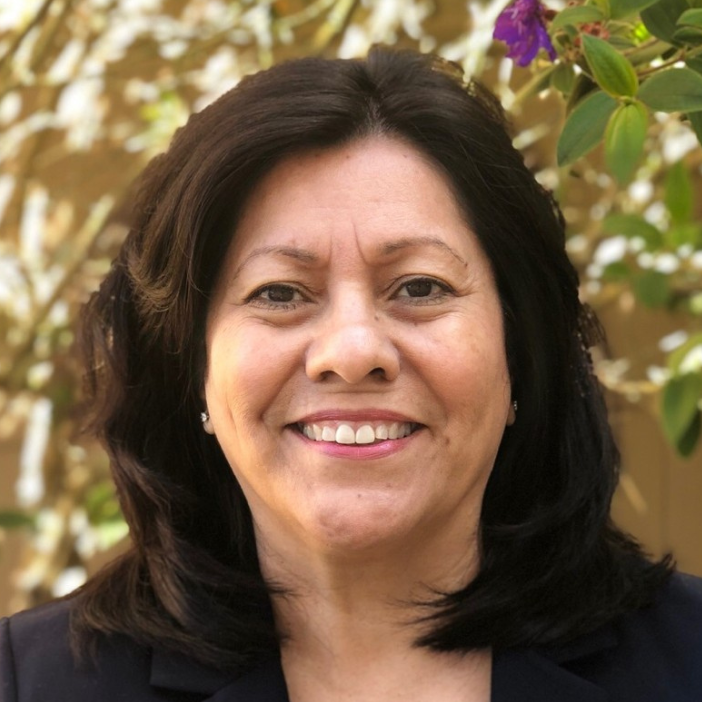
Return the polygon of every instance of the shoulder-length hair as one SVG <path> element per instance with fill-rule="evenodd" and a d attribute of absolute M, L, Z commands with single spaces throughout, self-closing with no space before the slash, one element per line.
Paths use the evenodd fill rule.
<path fill-rule="evenodd" d="M 564 221 L 551 196 L 535 180 L 512 145 L 499 102 L 476 82 L 465 85 L 458 69 L 435 57 L 376 48 L 363 60 L 302 59 L 285 63 L 247 78 L 180 128 L 167 152 L 151 161 L 137 185 L 130 231 L 106 279 L 85 310 L 82 340 L 87 366 L 87 387 L 97 430 L 110 455 L 113 474 L 133 544 L 129 552 L 84 586 L 72 621 L 80 641 L 91 632 L 125 632 L 142 643 L 174 649 L 219 668 L 241 669 L 279 646 L 267 585 L 259 570 L 250 510 L 217 441 L 202 430 L 201 419 L 207 306 L 247 196 L 265 174 L 285 158 L 309 149 L 329 148 L 371 135 L 402 139 L 430 158 L 448 177 L 469 224 L 489 257 L 503 308 L 508 365 L 519 409 L 516 423 L 505 432 L 483 502 L 480 536 L 481 562 L 478 576 L 459 592 L 440 593 L 427 611 L 429 630 L 417 643 L 441 650 L 466 650 L 487 646 L 498 648 L 564 642 L 648 601 L 671 569 L 668 560 L 653 565 L 643 557 L 637 544 L 614 527 L 608 516 L 619 460 L 587 348 L 598 338 L 596 318 L 578 300 L 578 277 L 565 252 Z"/>

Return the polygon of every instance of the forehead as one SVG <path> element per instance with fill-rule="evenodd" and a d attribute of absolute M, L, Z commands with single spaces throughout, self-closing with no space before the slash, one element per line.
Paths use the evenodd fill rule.
<path fill-rule="evenodd" d="M 330 149 L 302 153 L 288 158 L 279 164 L 256 185 L 245 205 L 234 236 L 231 254 L 238 258 L 253 246 L 272 245 L 298 245 L 301 241 L 318 246 L 347 240 L 351 234 L 367 245 L 383 246 L 383 237 L 396 239 L 403 236 L 442 237 L 452 239 L 454 244 L 471 237 L 464 213 L 455 198 L 448 177 L 423 154 L 414 147 L 396 139 L 371 137 Z"/>

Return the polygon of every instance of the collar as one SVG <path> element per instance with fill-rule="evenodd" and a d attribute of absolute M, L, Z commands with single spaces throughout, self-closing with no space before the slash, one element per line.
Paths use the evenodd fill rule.
<path fill-rule="evenodd" d="M 496 653 L 493 659 L 491 702 L 542 702 L 546 700 L 567 700 L 571 702 L 607 702 L 609 696 L 601 687 L 585 679 L 568 669 L 568 665 L 617 646 L 617 637 L 612 627 L 606 627 L 565 645 L 504 651 Z M 154 649 L 152 656 L 150 683 L 153 687 L 208 696 L 202 702 L 288 702 L 287 689 L 279 656 L 267 658 L 250 671 L 238 677 L 206 667 L 182 655 Z"/>
<path fill-rule="evenodd" d="M 153 649 L 152 654 L 150 682 L 152 686 L 162 689 L 206 695 L 202 702 L 288 702 L 287 689 L 279 657 L 267 658 L 251 670 L 239 676 L 218 671 L 207 667 L 179 654 Z"/>
<path fill-rule="evenodd" d="M 567 700 L 571 702 L 607 702 L 609 696 L 603 688 L 572 671 L 569 666 L 583 659 L 591 657 L 616 647 L 618 638 L 613 627 L 608 626 L 563 645 L 504 651 L 494 655 L 493 662 L 491 702 L 542 702 L 546 700 Z"/>

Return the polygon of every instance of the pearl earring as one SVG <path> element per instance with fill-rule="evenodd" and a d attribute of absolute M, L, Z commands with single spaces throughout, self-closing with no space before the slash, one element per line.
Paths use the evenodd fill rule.
<path fill-rule="evenodd" d="M 200 413 L 200 419 L 202 423 L 203 428 L 205 432 L 211 435 L 214 435 L 214 431 L 210 417 L 209 412 L 206 410 Z"/>

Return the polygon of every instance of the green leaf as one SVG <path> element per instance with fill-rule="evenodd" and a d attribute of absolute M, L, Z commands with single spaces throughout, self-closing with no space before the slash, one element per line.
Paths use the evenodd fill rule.
<path fill-rule="evenodd" d="M 654 74 L 642 84 L 638 94 L 639 99 L 655 111 L 670 112 L 694 112 L 702 110 L 702 76 L 689 68 L 672 68 Z"/>
<path fill-rule="evenodd" d="M 674 43 L 672 38 L 674 33 L 678 29 L 677 22 L 684 12 L 690 9 L 690 6 L 686 0 L 661 0 L 641 12 L 641 18 L 648 31 L 653 35 L 661 39 L 670 43 Z"/>
<path fill-rule="evenodd" d="M 576 76 L 572 65 L 567 63 L 559 63 L 551 76 L 551 85 L 565 96 L 570 95 L 574 87 Z"/>
<path fill-rule="evenodd" d="M 669 170 L 666 176 L 665 185 L 665 204 L 670 214 L 674 224 L 681 224 L 689 222 L 692 215 L 693 205 L 693 186 L 687 169 L 682 161 L 678 161 Z"/>
<path fill-rule="evenodd" d="M 643 45 L 639 45 L 634 53 L 629 56 L 633 66 L 639 66 L 647 68 L 652 61 L 659 58 L 671 49 L 670 44 L 656 39 Z"/>
<path fill-rule="evenodd" d="M 702 346 L 702 332 L 691 336 L 682 344 L 670 353 L 667 360 L 667 365 L 673 374 L 678 374 L 681 363 L 685 360 L 689 352 L 694 348 L 698 346 Z"/>
<path fill-rule="evenodd" d="M 678 25 L 697 27 L 702 28 L 702 9 L 689 9 L 680 16 L 677 22 Z"/>
<path fill-rule="evenodd" d="M 669 301 L 671 293 L 669 278 L 664 274 L 658 271 L 652 270 L 647 270 L 635 278 L 633 282 L 633 288 L 634 292 L 643 305 L 647 307 L 652 308 L 663 306 Z"/>
<path fill-rule="evenodd" d="M 580 73 L 576 78 L 572 91 L 568 98 L 566 105 L 566 116 L 569 116 L 576 107 L 589 96 L 600 90 L 595 82 L 590 79 L 585 73 Z"/>
<path fill-rule="evenodd" d="M 686 59 L 686 64 L 689 68 L 698 73 L 702 74 L 702 57 L 690 57 Z"/>
<path fill-rule="evenodd" d="M 635 95 L 638 89 L 638 78 L 632 64 L 606 41 L 590 35 L 582 35 L 584 52 L 593 75 L 599 86 L 606 92 L 615 97 L 631 97 Z"/>
<path fill-rule="evenodd" d="M 609 18 L 611 14 L 610 7 L 610 0 L 591 0 L 591 4 L 599 8 L 602 12 L 604 14 L 605 18 Z"/>
<path fill-rule="evenodd" d="M 639 102 L 632 103 L 620 105 L 611 117 L 606 130 L 605 139 L 605 153 L 607 166 L 620 184 L 628 183 L 643 153 L 648 125 L 648 110 Z"/>
<path fill-rule="evenodd" d="M 691 126 L 697 136 L 698 141 L 702 147 L 702 112 L 696 112 L 687 115 Z"/>
<path fill-rule="evenodd" d="M 34 518 L 31 516 L 22 512 L 14 510 L 2 510 L 0 513 L 0 529 L 4 529 L 9 530 L 23 528 L 31 528 L 35 526 Z"/>
<path fill-rule="evenodd" d="M 632 273 L 631 267 L 623 261 L 614 261 L 603 268 L 602 279 L 606 281 L 618 282 L 628 280 Z"/>
<path fill-rule="evenodd" d="M 88 518 L 91 524 L 95 525 L 99 525 L 104 523 L 122 519 L 120 507 L 116 495 L 114 485 L 109 481 L 104 481 L 94 486 L 87 492 L 84 503 Z"/>
<path fill-rule="evenodd" d="M 674 32 L 672 39 L 676 44 L 695 47 L 696 46 L 702 45 L 702 28 L 687 27 L 683 27 Z"/>
<path fill-rule="evenodd" d="M 695 415 L 692 422 L 683 436 L 679 440 L 676 445 L 676 449 L 681 456 L 686 458 L 692 455 L 698 443 L 702 427 L 702 414 L 698 411 Z"/>
<path fill-rule="evenodd" d="M 681 376 L 675 376 L 669 380 L 663 391 L 662 398 L 662 413 L 663 427 L 666 435 L 672 444 L 677 445 L 679 441 L 686 433 L 699 411 L 698 404 L 702 395 L 702 373 L 689 373 Z"/>
<path fill-rule="evenodd" d="M 551 24 L 551 31 L 554 32 L 563 27 L 570 25 L 577 26 L 578 24 L 602 21 L 605 17 L 604 13 L 597 7 L 593 5 L 568 7 L 557 14 Z"/>
<path fill-rule="evenodd" d="M 612 19 L 619 19 L 640 11 L 658 2 L 658 0 L 611 0 L 611 15 Z"/>
<path fill-rule="evenodd" d="M 700 235 L 700 228 L 697 224 L 688 222 L 671 226 L 667 233 L 666 237 L 671 248 L 676 249 L 685 245 L 692 245 L 693 247 L 698 243 Z"/>
<path fill-rule="evenodd" d="M 597 91 L 586 98 L 576 107 L 567 119 L 565 123 L 557 145 L 557 159 L 560 166 L 571 164 L 597 146 L 602 139 L 609 120 L 617 105 L 615 100 L 603 92 Z"/>
<path fill-rule="evenodd" d="M 661 248 L 663 244 L 663 235 L 659 229 L 645 220 L 642 216 L 634 214 L 613 214 L 608 216 L 603 220 L 602 227 L 604 232 L 613 235 L 623 235 L 628 238 L 641 237 L 646 243 L 647 250 L 656 250 Z"/>

